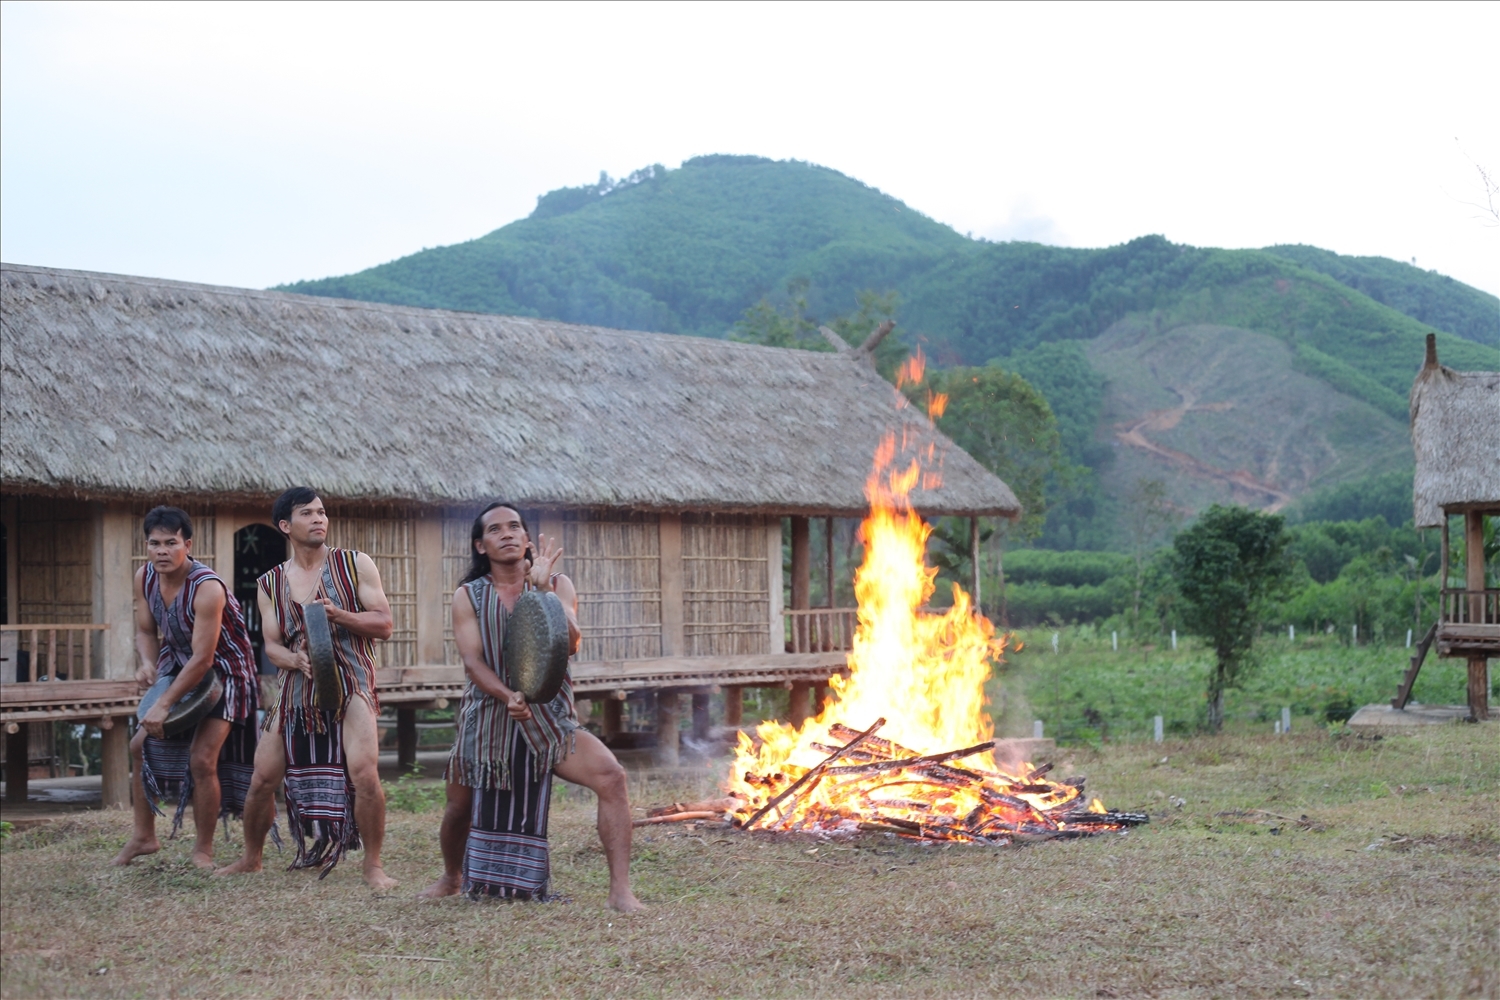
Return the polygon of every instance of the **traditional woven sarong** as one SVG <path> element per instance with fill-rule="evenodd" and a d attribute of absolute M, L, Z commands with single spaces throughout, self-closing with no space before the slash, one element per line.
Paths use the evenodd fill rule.
<path fill-rule="evenodd" d="M 281 688 L 274 708 L 267 714 L 266 728 L 279 722 L 287 760 L 284 786 L 290 825 L 297 841 L 297 855 L 290 868 L 320 867 L 324 878 L 348 850 L 359 850 L 360 842 L 353 811 L 354 793 L 344 757 L 342 725 L 349 704 L 357 698 L 367 703 L 374 717 L 380 713 L 375 691 L 374 641 L 336 626 L 331 630 L 340 683 L 340 702 L 333 710 L 315 706 L 311 681 L 298 671 L 281 671 Z M 318 591 L 308 599 L 327 597 L 336 606 L 355 613 L 365 610 L 359 599 L 355 551 L 330 548 Z M 259 578 L 258 585 L 274 607 L 284 646 L 291 648 L 306 631 L 301 604 L 294 600 L 287 585 L 284 565 L 279 565 Z"/>
<path fill-rule="evenodd" d="M 464 864 L 463 891 L 472 897 L 489 896 L 513 899 L 546 899 L 550 859 L 546 837 L 553 768 L 572 748 L 577 721 L 570 677 L 565 679 L 559 694 L 547 705 L 532 705 L 532 719 L 518 722 L 510 717 L 505 704 L 487 695 L 470 680 L 456 716 L 456 737 L 444 780 L 475 788 Z M 484 660 L 499 677 L 504 678 L 503 646 L 508 613 L 488 576 L 464 584 L 479 621 Z"/>
<path fill-rule="evenodd" d="M 466 686 L 455 720 L 455 742 L 443 779 L 479 789 L 511 789 L 513 781 L 528 775 L 535 780 L 550 773 L 560 760 L 573 750 L 574 736 L 578 727 L 570 674 L 555 697 L 545 705 L 532 704 L 532 719 L 518 722 L 510 717 L 505 704 L 487 695 L 471 681 Z M 508 613 L 488 576 L 464 584 L 479 621 L 484 662 L 503 680 L 506 676 L 503 659 L 503 646 Z M 512 748 L 517 745 L 514 731 L 519 731 L 530 751 L 524 762 L 529 771 L 517 774 Z"/>
<path fill-rule="evenodd" d="M 157 666 L 158 676 L 176 676 L 192 657 L 192 636 L 195 619 L 194 603 L 199 587 L 212 580 L 224 588 L 226 598 L 212 669 L 218 673 L 225 693 L 207 718 L 228 720 L 232 727 L 220 751 L 217 767 L 221 790 L 220 816 L 228 835 L 227 819 L 241 817 L 252 771 L 258 733 L 254 723 L 259 697 L 253 652 L 239 603 L 227 586 L 208 566 L 194 559 L 182 588 L 170 604 L 164 602 L 159 574 L 150 562 L 145 565 L 142 589 L 157 624 L 160 641 Z M 179 831 L 193 788 L 189 754 L 197 729 L 163 739 L 148 736 L 144 742 L 142 779 L 152 810 L 162 816 L 158 801 L 176 794 L 178 801 L 171 836 Z"/>
<path fill-rule="evenodd" d="M 547 828 L 552 778 L 550 769 L 537 778 L 530 763 L 535 756 L 518 726 L 512 728 L 508 757 L 516 768 L 510 789 L 488 788 L 475 789 L 472 802 L 471 824 L 465 852 L 462 889 L 470 898 L 493 897 L 520 900 L 546 900 L 550 873 Z"/>

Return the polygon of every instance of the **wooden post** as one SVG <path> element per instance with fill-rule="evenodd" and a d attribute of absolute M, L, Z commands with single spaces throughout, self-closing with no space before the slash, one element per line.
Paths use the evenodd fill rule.
<path fill-rule="evenodd" d="M 1484 623 L 1485 566 L 1483 548 L 1483 513 L 1468 510 L 1465 514 L 1465 558 L 1466 576 L 1465 587 L 1470 593 L 1468 599 L 1468 621 L 1475 624 Z M 1471 721 L 1482 722 L 1488 720 L 1488 681 L 1487 658 L 1482 655 L 1471 655 L 1467 662 L 1468 681 L 1467 696 Z"/>
<path fill-rule="evenodd" d="M 664 689 L 657 692 L 657 742 L 655 761 L 657 767 L 676 768 L 679 762 L 679 731 L 678 727 L 679 695 L 677 691 L 672 689 Z"/>
<path fill-rule="evenodd" d="M 128 808 L 130 804 L 130 768 L 129 747 L 130 731 L 125 718 L 116 718 L 113 726 L 107 729 L 101 729 L 101 800 L 103 808 Z"/>
<path fill-rule="evenodd" d="M 818 684 L 813 686 L 812 691 L 812 716 L 816 717 L 821 714 L 826 704 L 828 693 L 828 686 L 823 684 Z"/>
<path fill-rule="evenodd" d="M 5 624 L 19 624 L 19 602 L 18 557 L 20 545 L 19 532 L 19 500 L 14 496 L 0 498 L 0 520 L 4 524 L 7 541 L 3 571 L 5 575 L 6 606 L 3 610 Z"/>
<path fill-rule="evenodd" d="M 611 740 L 619 736 L 623 729 L 623 700 L 610 696 L 603 701 L 603 711 L 602 732 L 606 740 Z"/>
<path fill-rule="evenodd" d="M 979 521 L 977 517 L 970 517 L 969 522 L 971 569 L 971 591 L 972 603 L 975 613 L 981 613 L 981 574 Z"/>
<path fill-rule="evenodd" d="M 710 731 L 710 695 L 706 693 L 693 693 L 691 697 L 692 723 L 693 738 L 700 742 L 708 739 Z"/>
<path fill-rule="evenodd" d="M 724 726 L 729 727 L 738 727 L 742 725 L 743 713 L 743 687 L 738 685 L 732 685 L 723 687 L 724 705 Z"/>
<path fill-rule="evenodd" d="M 413 767 L 417 759 L 418 735 L 416 724 L 416 709 L 398 706 L 396 710 L 397 722 L 397 754 L 398 768 L 404 772 Z"/>
<path fill-rule="evenodd" d="M 135 669 L 134 587 L 132 558 L 134 534 L 141 528 L 128 505 L 111 503 L 95 505 L 95 538 L 93 566 L 93 621 L 111 624 L 111 628 L 101 634 L 99 672 L 105 679 L 123 679 L 133 676 Z M 37 676 L 33 665 L 33 678 Z"/>
<path fill-rule="evenodd" d="M 6 733 L 6 802 L 13 805 L 22 804 L 27 801 L 29 773 L 29 723 L 19 722 L 15 733 Z"/>
<path fill-rule="evenodd" d="M 685 608 L 681 516 L 674 513 L 663 513 L 659 520 L 661 655 L 665 657 L 687 655 L 685 636 Z"/>
<path fill-rule="evenodd" d="M 767 562 L 769 603 L 768 624 L 769 643 L 766 651 L 770 653 L 780 653 L 786 650 L 786 626 L 783 610 L 786 587 L 783 564 L 783 526 L 781 517 L 772 517 L 767 520 L 765 535 Z"/>
<path fill-rule="evenodd" d="M 801 681 L 795 681 L 791 683 L 788 719 L 789 724 L 795 729 L 800 729 L 808 718 L 809 696 L 811 686 L 809 682 Z"/>
<path fill-rule="evenodd" d="M 834 527 L 834 517 L 825 518 L 825 568 L 826 590 L 826 606 L 832 608 L 836 606 L 835 594 L 836 590 L 835 566 Z"/>
<path fill-rule="evenodd" d="M 805 517 L 791 517 L 791 606 L 793 610 L 807 610 L 810 606 L 810 530 L 809 519 Z M 805 616 L 793 619 L 794 649 L 800 651 L 808 649 L 808 624 Z"/>
<path fill-rule="evenodd" d="M 436 665 L 445 663 L 444 616 L 444 596 L 456 582 L 444 581 L 443 522 L 440 511 L 423 511 L 414 520 L 415 592 L 416 664 Z"/>

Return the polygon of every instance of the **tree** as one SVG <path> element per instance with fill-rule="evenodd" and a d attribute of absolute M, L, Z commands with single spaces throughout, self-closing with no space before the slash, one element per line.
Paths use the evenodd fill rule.
<path fill-rule="evenodd" d="M 1282 516 L 1214 504 L 1191 527 L 1178 534 L 1173 545 L 1173 568 L 1181 601 L 1180 613 L 1186 629 L 1210 642 L 1216 655 L 1207 690 L 1209 728 L 1216 733 L 1222 728 L 1224 691 L 1240 685 L 1252 663 L 1253 639 L 1268 604 L 1278 596 L 1290 569 L 1286 551 L 1289 540 Z"/>

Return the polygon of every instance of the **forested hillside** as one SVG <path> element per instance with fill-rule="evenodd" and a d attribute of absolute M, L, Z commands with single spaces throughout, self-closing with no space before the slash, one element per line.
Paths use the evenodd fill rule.
<path fill-rule="evenodd" d="M 744 156 L 705 156 L 670 171 L 655 165 L 621 180 L 556 190 L 541 197 L 532 215 L 467 243 L 427 250 L 362 272 L 286 286 L 289 291 L 434 307 L 540 316 L 581 323 L 709 336 L 742 335 L 746 327 L 786 328 L 763 342 L 826 349 L 815 328 L 824 321 L 855 337 L 859 322 L 895 313 L 900 344 L 921 348 L 937 367 L 998 365 L 1040 388 L 1057 420 L 1058 440 L 1076 472 L 1050 481 L 1043 544 L 1064 548 L 1119 548 L 1116 519 L 1134 482 L 1165 481 L 1173 503 L 1188 513 L 1213 500 L 1355 517 L 1397 517 L 1411 459 L 1405 431 L 1407 395 L 1428 331 L 1436 331 L 1441 361 L 1460 370 L 1500 368 L 1500 299 L 1443 276 L 1384 258 L 1347 257 L 1306 245 L 1235 251 L 1190 247 L 1153 235 L 1098 250 L 972 240 L 847 176 L 812 164 Z"/>

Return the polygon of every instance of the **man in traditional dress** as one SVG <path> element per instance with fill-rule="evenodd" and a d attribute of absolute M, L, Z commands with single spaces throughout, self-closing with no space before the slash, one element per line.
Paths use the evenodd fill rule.
<path fill-rule="evenodd" d="M 245 856 L 217 874 L 261 871 L 265 836 L 272 822 L 275 787 L 283 781 L 290 826 L 297 840 L 297 856 L 291 868 L 320 868 L 325 877 L 347 851 L 364 847 L 363 878 L 370 887 L 381 891 L 397 884 L 383 872 L 381 857 L 385 820 L 385 799 L 378 773 L 378 741 L 374 641 L 391 637 L 392 617 L 376 566 L 368 554 L 327 546 L 329 517 L 317 492 L 306 486 L 286 490 L 273 505 L 272 520 L 287 537 L 291 556 L 258 580 L 266 657 L 280 670 L 281 691 L 265 722 L 267 737 L 260 742 L 245 811 Z M 303 608 L 314 601 L 326 608 L 340 693 L 337 705 L 316 704 Z"/>
<path fill-rule="evenodd" d="M 522 693 L 507 686 L 502 654 L 507 617 L 524 589 L 556 592 L 566 611 L 572 651 L 578 648 L 577 594 L 569 577 L 554 572 L 563 551 L 543 534 L 533 552 L 525 520 L 515 507 L 498 501 L 489 505 L 473 523 L 471 567 L 452 600 L 453 632 L 469 680 L 456 717 L 456 739 L 445 775 L 447 803 L 440 834 L 445 873 L 420 895 L 429 898 L 458 894 L 524 899 L 547 899 L 549 876 L 547 824 L 552 774 L 594 790 L 598 798 L 598 829 L 610 872 L 609 907 L 626 912 L 642 909 L 629 885 L 631 818 L 624 769 L 600 741 L 578 725 L 570 679 L 565 679 L 559 694 L 547 704 L 529 704 Z"/>
<path fill-rule="evenodd" d="M 160 506 L 148 512 L 143 522 L 148 560 L 134 576 L 135 643 L 141 664 L 135 678 L 143 691 L 162 677 L 176 678 L 144 715 L 132 740 L 134 830 L 131 838 L 113 861 L 118 866 L 161 849 L 154 829 L 159 799 L 176 792 L 179 796 L 171 834 L 177 833 L 189 800 L 193 805 L 196 838 L 190 861 L 199 868 L 213 868 L 213 838 L 217 820 L 242 815 L 256 749 L 258 693 L 254 655 L 238 602 L 224 581 L 204 564 L 192 558 L 193 527 L 190 517 L 179 508 Z M 210 671 L 217 673 L 223 692 L 218 702 L 193 729 L 168 737 L 162 731 L 170 709 L 200 685 Z"/>

